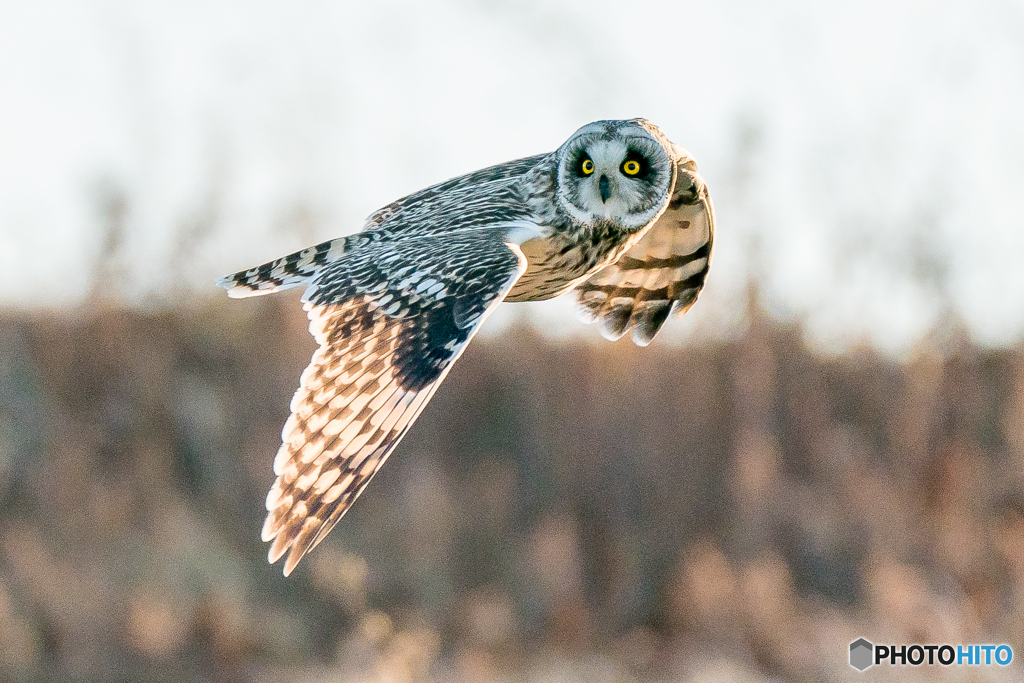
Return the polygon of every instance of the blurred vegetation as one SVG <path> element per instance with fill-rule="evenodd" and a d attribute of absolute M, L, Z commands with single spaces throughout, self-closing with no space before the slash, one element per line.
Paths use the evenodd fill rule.
<path fill-rule="evenodd" d="M 0 318 L 0 679 L 41 681 L 489 681 L 861 680 L 846 663 L 848 643 L 858 637 L 893 643 L 1007 642 L 1024 653 L 1024 350 L 977 350 L 964 342 L 946 355 L 925 351 L 903 364 L 865 349 L 835 358 L 808 351 L 800 333 L 754 314 L 747 332 L 734 340 L 681 347 L 554 341 L 525 326 L 473 343 L 409 436 L 339 526 L 287 580 L 267 562 L 259 536 L 274 455 L 292 392 L 313 348 L 294 296 L 155 313 L 95 308 L 69 315 L 9 313 Z M 945 669 L 922 667 L 902 673 L 921 680 L 949 676 Z"/>

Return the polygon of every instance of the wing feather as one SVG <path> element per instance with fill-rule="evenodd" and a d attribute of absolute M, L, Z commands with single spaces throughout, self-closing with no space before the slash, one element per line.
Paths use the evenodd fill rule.
<path fill-rule="evenodd" d="M 525 202 L 519 187 L 520 180 L 539 165 L 547 169 L 552 163 L 553 155 L 549 153 L 510 161 L 450 179 L 401 198 L 374 212 L 367 220 L 360 232 L 321 243 L 256 267 L 220 278 L 216 284 L 228 290 L 229 297 L 238 298 L 256 296 L 313 283 L 321 271 L 358 250 L 374 247 L 377 243 L 393 240 L 416 239 L 467 230 L 487 230 L 502 222 L 533 220 L 534 207 Z"/>
<path fill-rule="evenodd" d="M 287 554 L 283 573 L 290 574 L 301 558 L 330 532 L 407 432 L 485 318 L 502 299 L 525 269 L 525 260 L 517 246 L 504 243 L 501 230 L 479 231 L 440 238 L 375 243 L 328 267 L 313 282 L 304 299 L 312 335 L 319 344 L 293 398 L 274 467 L 277 478 L 265 501 L 268 512 L 261 536 L 272 543 L 267 556 L 272 563 Z"/>

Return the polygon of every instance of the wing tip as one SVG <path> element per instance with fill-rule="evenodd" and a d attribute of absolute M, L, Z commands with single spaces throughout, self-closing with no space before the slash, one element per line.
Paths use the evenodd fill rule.
<path fill-rule="evenodd" d="M 330 530 L 333 526 L 330 522 L 325 523 L 316 517 L 307 517 L 302 524 L 301 530 L 296 535 L 294 531 L 279 535 L 268 553 L 269 564 L 274 564 L 287 553 L 287 557 L 283 566 L 283 574 L 286 578 L 292 573 L 299 563 L 319 542 L 326 535 L 324 529 Z M 273 533 L 278 534 L 280 529 Z"/>
<path fill-rule="evenodd" d="M 268 561 L 271 565 L 275 563 L 281 558 L 291 545 L 283 534 L 276 533 L 274 537 L 274 541 L 268 551 Z"/>
<path fill-rule="evenodd" d="M 288 577 L 294 571 L 300 560 L 304 557 L 305 553 L 304 551 L 300 551 L 296 546 L 293 546 L 283 567 L 283 576 Z"/>
<path fill-rule="evenodd" d="M 637 346 L 645 347 L 649 345 L 661 329 L 670 315 L 671 305 L 667 300 L 647 301 L 643 307 L 634 312 L 632 324 L 633 328 L 632 340 Z"/>
<path fill-rule="evenodd" d="M 221 288 L 227 290 L 227 296 L 234 299 L 255 296 L 267 293 L 273 290 L 254 288 L 252 284 L 246 281 L 246 271 L 234 274 L 222 276 L 216 280 L 216 286 Z"/>
<path fill-rule="evenodd" d="M 280 529 L 274 522 L 275 515 L 271 512 L 267 516 L 261 531 L 261 540 L 264 542 L 269 542 L 275 538 L 278 534 Z"/>
<path fill-rule="evenodd" d="M 300 542 L 302 538 L 286 532 L 285 528 L 276 522 L 276 515 L 270 513 L 267 517 L 261 533 L 261 539 L 265 542 L 274 541 L 268 550 L 267 557 L 269 565 L 276 564 L 286 553 L 288 556 L 283 567 L 283 575 L 286 577 L 290 575 L 309 548 L 303 548 Z"/>

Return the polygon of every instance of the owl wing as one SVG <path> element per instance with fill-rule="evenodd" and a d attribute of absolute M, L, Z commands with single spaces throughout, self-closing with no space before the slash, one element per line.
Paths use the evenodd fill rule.
<path fill-rule="evenodd" d="M 273 541 L 268 556 L 272 564 L 290 550 L 283 572 L 288 576 L 302 557 L 327 535 L 396 447 L 481 324 L 526 268 L 519 246 L 504 243 L 504 229 L 488 229 L 431 237 L 369 244 L 328 265 L 313 281 L 303 298 L 313 334 L 319 346 L 301 377 L 282 436 L 283 442 L 273 464 L 277 478 L 265 501 L 268 513 L 262 533 L 263 541 Z"/>
<path fill-rule="evenodd" d="M 520 179 L 531 172 L 543 178 L 549 176 L 556 162 L 552 153 L 515 160 L 469 173 L 426 188 L 395 201 L 373 213 L 360 232 L 330 240 L 285 256 L 257 267 L 220 278 L 218 283 L 233 298 L 251 297 L 291 288 L 310 285 L 324 269 L 355 252 L 381 242 L 448 235 L 469 230 L 486 230 L 498 224 L 519 221 L 531 223 L 536 220 L 538 209 L 528 196 L 525 202 L 520 189 Z M 546 185 L 539 190 L 549 193 L 554 189 Z M 550 193 L 543 199 L 550 205 Z"/>
<path fill-rule="evenodd" d="M 692 158 L 677 147 L 677 173 L 672 195 L 666 210 L 644 236 L 613 263 L 598 272 L 576 288 L 581 318 L 586 322 L 602 321 L 602 335 L 611 340 L 618 339 L 631 329 L 634 343 L 643 346 L 648 345 L 670 314 L 682 315 L 692 306 L 704 285 L 709 268 L 714 232 L 714 212 L 710 196 Z"/>

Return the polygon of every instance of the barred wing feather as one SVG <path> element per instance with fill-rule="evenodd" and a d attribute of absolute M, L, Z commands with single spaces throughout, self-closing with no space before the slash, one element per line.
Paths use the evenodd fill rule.
<path fill-rule="evenodd" d="M 262 534 L 264 541 L 273 541 L 268 556 L 272 564 L 289 552 L 283 571 L 288 576 L 302 557 L 329 533 L 399 443 L 488 314 L 499 303 L 524 270 L 526 264 L 517 246 L 504 244 L 499 230 L 473 232 L 442 239 L 430 237 L 369 245 L 330 265 L 316 278 L 304 297 L 311 332 L 319 345 L 291 402 L 291 413 L 282 432 L 282 444 L 273 464 L 277 478 L 266 500 L 268 513 Z"/>

